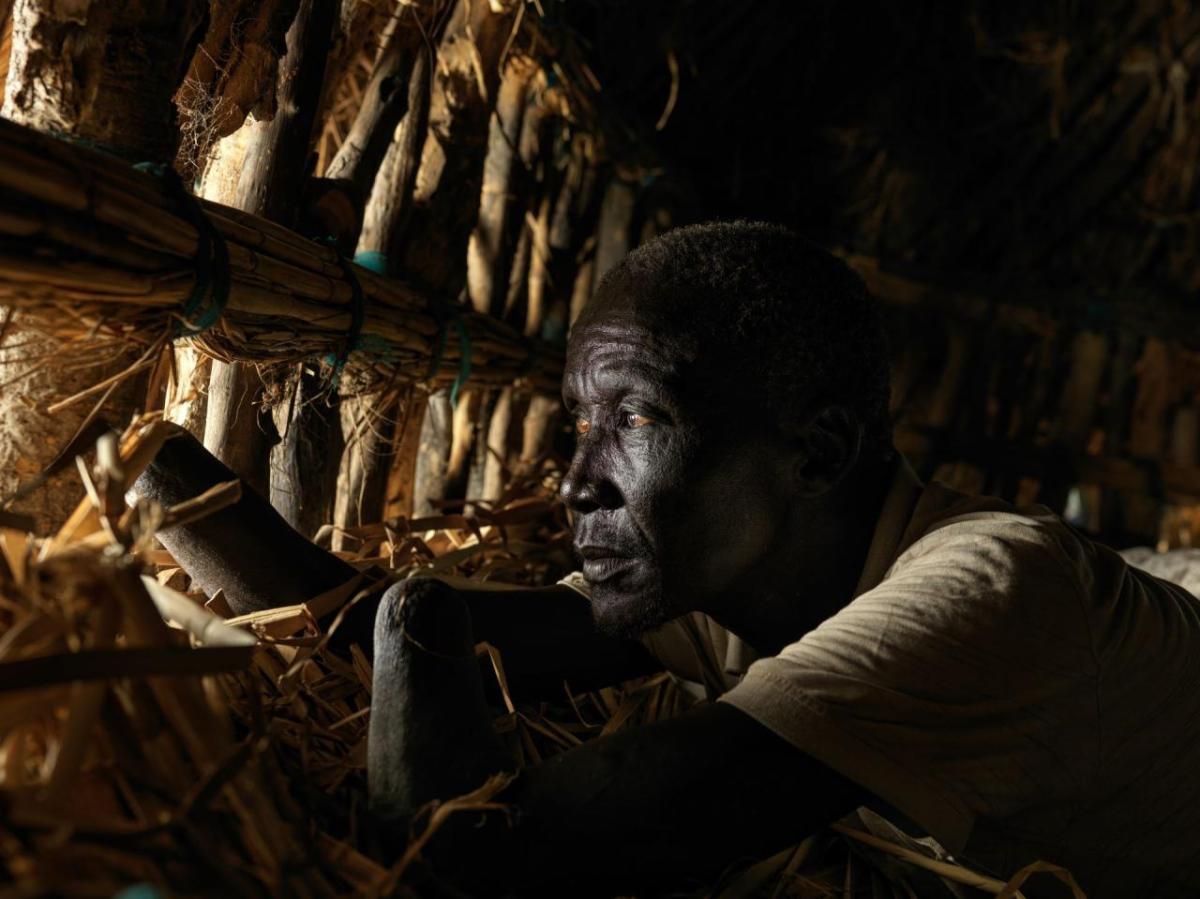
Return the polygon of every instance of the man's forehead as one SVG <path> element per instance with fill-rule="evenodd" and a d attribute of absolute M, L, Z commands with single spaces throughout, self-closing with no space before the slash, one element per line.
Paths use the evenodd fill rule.
<path fill-rule="evenodd" d="M 572 330 L 568 343 L 567 360 L 568 373 L 598 367 L 635 369 L 664 378 L 676 377 L 695 357 L 695 341 L 689 335 L 625 310 L 614 310 L 602 315 L 581 319 Z"/>

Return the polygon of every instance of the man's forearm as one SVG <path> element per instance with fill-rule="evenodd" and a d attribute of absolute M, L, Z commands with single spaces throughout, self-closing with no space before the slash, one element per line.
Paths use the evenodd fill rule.
<path fill-rule="evenodd" d="M 160 532 L 160 539 L 201 589 L 210 595 L 220 588 L 236 614 L 306 601 L 343 583 L 355 575 L 355 569 L 293 530 L 266 500 L 244 486 L 241 501 L 204 519 Z M 655 662 L 640 643 L 603 637 L 592 626 L 587 600 L 567 587 L 509 591 L 460 591 L 471 613 L 475 641 L 488 641 L 500 650 L 511 684 L 518 694 L 540 698 L 560 695 L 564 679 L 577 689 L 591 689 L 655 670 Z M 193 498 L 217 484 L 238 477 L 184 430 L 178 430 L 135 484 L 133 492 L 168 506 Z M 343 653 L 356 643 L 370 658 L 373 654 L 373 632 L 378 596 L 369 597 L 346 614 L 330 644 Z"/>
<path fill-rule="evenodd" d="M 587 887 L 608 896 L 612 891 L 707 884 L 735 863 L 760 859 L 797 842 L 868 800 L 864 790 L 800 751 L 734 707 L 717 702 L 672 720 L 629 730 L 589 744 L 522 772 L 502 797 L 515 807 L 511 826 L 498 819 L 485 831 L 452 828 L 434 852 L 448 870 L 460 850 L 490 860 L 470 867 L 503 881 L 481 885 L 496 889 L 516 887 L 519 893 L 570 889 L 575 896 Z"/>
<path fill-rule="evenodd" d="M 494 592 L 460 591 L 469 609 L 475 642 L 487 642 L 499 650 L 511 688 L 520 697 L 540 699 L 562 697 L 564 681 L 575 691 L 592 690 L 660 670 L 660 666 L 639 641 L 603 636 L 593 626 L 588 600 L 570 588 L 559 586 L 544 589 Z"/>

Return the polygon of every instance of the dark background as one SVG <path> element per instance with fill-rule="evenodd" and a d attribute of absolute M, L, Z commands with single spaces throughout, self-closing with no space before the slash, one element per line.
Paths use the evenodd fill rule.
<path fill-rule="evenodd" d="M 897 375 L 893 403 L 898 442 L 925 476 L 1062 510 L 1073 491 L 1076 522 L 1113 543 L 1154 542 L 1171 507 L 1193 503 L 1200 488 L 1196 402 L 1200 390 L 1196 184 L 1200 150 L 1200 14 L 1189 2 L 781 2 L 592 2 L 573 0 L 548 7 L 549 18 L 584 38 L 607 106 L 629 123 L 628 140 L 646 147 L 664 174 L 642 178 L 638 200 L 646 209 L 668 207 L 672 224 L 719 216 L 780 221 L 851 259 L 885 305 Z M 663 127 L 657 128 L 671 93 L 673 61 L 677 70 L 677 99 Z"/>

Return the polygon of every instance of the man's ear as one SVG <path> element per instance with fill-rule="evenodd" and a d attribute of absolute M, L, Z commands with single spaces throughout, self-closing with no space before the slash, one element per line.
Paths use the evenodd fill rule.
<path fill-rule="evenodd" d="M 828 406 L 819 411 L 797 435 L 798 452 L 793 469 L 793 483 L 797 493 L 807 498 L 815 498 L 828 492 L 838 485 L 859 459 L 862 445 L 863 429 L 857 415 L 844 406 Z"/>

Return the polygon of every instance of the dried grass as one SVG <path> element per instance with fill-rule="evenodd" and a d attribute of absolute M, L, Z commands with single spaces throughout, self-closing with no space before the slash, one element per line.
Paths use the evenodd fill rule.
<path fill-rule="evenodd" d="M 153 883 L 180 895 L 409 896 L 422 847 L 451 814 L 501 809 L 494 798 L 507 781 L 502 774 L 468 795 L 430 806 L 397 862 L 383 864 L 379 834 L 364 811 L 366 747 L 372 680 L 370 664 L 360 651 L 348 659 L 323 651 L 327 636 L 315 620 L 368 596 L 362 577 L 304 604 L 233 618 L 223 618 L 221 597 L 187 594 L 187 577 L 152 537 L 165 524 L 194 519 L 236 501 L 240 487 L 228 483 L 171 509 L 124 505 L 125 490 L 161 445 L 165 430 L 154 421 L 129 430 L 121 442 L 101 440 L 94 469 L 79 468 L 86 498 L 57 535 L 40 541 L 0 521 L 0 799 L 7 812 L 0 822 L 0 891 L 6 895 L 108 896 L 133 883 Z M 561 508 L 551 500 L 556 473 L 549 469 L 509 488 L 504 499 L 471 515 L 445 515 L 354 530 L 358 548 L 346 556 L 360 569 L 389 564 L 401 574 L 423 569 L 483 586 L 491 579 L 537 585 L 562 570 L 567 531 Z M 1019 896 L 1020 877 L 1008 886 L 877 836 L 841 827 L 722 880 L 709 896 L 837 897 L 868 884 L 880 896 L 913 896 L 908 871 L 925 871 L 1007 897 Z M 480 661 L 494 672 L 506 705 L 496 725 L 521 765 L 536 763 L 590 739 L 680 713 L 689 703 L 667 674 L 582 695 L 565 694 L 561 706 L 524 707 L 511 700 L 499 652 L 481 643 Z"/>

